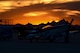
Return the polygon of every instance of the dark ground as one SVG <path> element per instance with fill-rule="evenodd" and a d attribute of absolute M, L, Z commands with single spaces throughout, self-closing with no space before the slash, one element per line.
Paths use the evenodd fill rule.
<path fill-rule="evenodd" d="M 63 43 L 47 43 L 49 42 L 45 43 L 33 43 L 27 42 L 23 40 L 24 41 L 17 40 L 19 41 L 0 41 L 0 53 L 80 53 L 80 33 L 77 33 L 75 38 L 75 34 L 71 36 L 70 35 L 70 39 L 74 40 L 73 41 L 68 43 L 67 44 L 62 42 Z"/>
<path fill-rule="evenodd" d="M 0 53 L 25 53 L 23 52 L 28 53 L 80 53 L 80 43 L 67 43 L 69 44 L 61 43 L 26 43 L 26 41 L 0 41 Z"/>

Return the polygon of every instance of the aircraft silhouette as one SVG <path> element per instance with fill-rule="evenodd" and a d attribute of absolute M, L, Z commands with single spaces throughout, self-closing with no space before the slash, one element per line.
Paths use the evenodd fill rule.
<path fill-rule="evenodd" d="M 37 39 L 37 40 L 41 38 L 42 37 L 44 39 L 48 39 L 53 42 L 55 38 L 56 40 L 56 37 L 59 37 L 64 36 L 65 39 L 64 40 L 65 43 L 68 43 L 69 41 L 69 33 L 72 23 L 74 19 L 73 18 L 69 24 L 65 24 L 57 25 L 57 26 L 46 29 L 43 29 L 39 31 L 35 32 L 32 32 L 26 37 L 31 40 L 31 43 L 33 39 Z"/>

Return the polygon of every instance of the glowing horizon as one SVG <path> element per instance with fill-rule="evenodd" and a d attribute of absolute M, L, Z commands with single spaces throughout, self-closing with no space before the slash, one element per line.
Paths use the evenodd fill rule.
<path fill-rule="evenodd" d="M 38 25 L 42 23 L 47 24 L 49 22 L 55 21 L 56 22 L 60 21 L 60 18 L 56 17 L 49 16 L 43 15 L 41 16 L 28 16 L 30 17 L 26 16 L 28 17 L 22 16 L 21 18 L 23 19 L 13 20 L 16 21 L 12 23 L 15 24 L 23 24 L 24 25 L 30 23 L 34 25 Z"/>

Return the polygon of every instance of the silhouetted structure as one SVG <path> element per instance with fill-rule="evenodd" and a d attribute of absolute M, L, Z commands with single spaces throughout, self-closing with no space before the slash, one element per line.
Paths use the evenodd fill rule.
<path fill-rule="evenodd" d="M 70 23 L 68 25 L 68 29 L 66 31 L 65 42 L 65 43 L 69 43 L 69 33 L 72 23 L 74 19 L 72 19 Z"/>
<path fill-rule="evenodd" d="M 24 26 L 23 28 L 23 25 L 19 24 L 17 24 L 15 28 L 16 32 L 17 30 L 18 37 L 20 40 L 23 39 L 25 39 L 27 35 L 27 31 L 26 33 Z"/>
<path fill-rule="evenodd" d="M 64 39 L 63 39 L 65 43 L 69 43 L 70 39 L 69 41 L 70 38 L 69 37 L 70 33 L 73 33 L 69 31 L 77 30 L 80 31 L 80 26 L 74 25 L 72 25 L 72 22 L 75 20 L 73 19 L 69 22 L 68 22 L 63 19 L 64 20 L 62 20 L 58 22 L 57 23 L 53 21 L 50 23 L 49 22 L 46 24 L 42 23 L 38 25 L 33 25 L 30 23 L 29 23 L 25 25 L 18 24 L 14 25 L 0 25 L 0 40 L 9 40 L 13 38 L 14 36 L 14 35 L 18 37 L 18 40 L 28 40 L 32 43 L 33 42 L 46 41 L 52 43 L 57 41 L 58 39 L 59 38 L 64 37 Z M 75 31 L 76 33 L 78 32 L 76 31 Z"/>
<path fill-rule="evenodd" d="M 13 27 L 12 26 L 4 25 L 0 25 L 0 40 L 7 40 L 12 39 L 13 31 Z"/>

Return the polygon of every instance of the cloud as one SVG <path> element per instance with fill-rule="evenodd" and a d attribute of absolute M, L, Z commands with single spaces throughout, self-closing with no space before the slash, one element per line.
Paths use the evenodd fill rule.
<path fill-rule="evenodd" d="M 80 12 L 80 1 L 76 1 L 74 2 L 68 2 L 59 4 L 58 3 L 56 8 L 63 9 L 75 10 L 79 10 Z"/>
<path fill-rule="evenodd" d="M 80 14 L 77 12 L 80 12 L 80 2 L 66 2 L 68 3 L 64 3 L 50 4 L 38 4 L 27 6 L 21 7 L 14 9 L 1 13 L 0 14 L 1 18 L 3 19 L 7 18 L 5 19 L 13 19 L 13 16 L 15 20 L 16 18 L 15 17 L 16 15 L 18 20 L 19 17 L 17 17 L 26 13 L 37 11 L 45 11 L 49 13 L 50 13 L 51 17 L 52 16 L 63 18 L 61 17 L 65 18 L 64 17 L 70 20 L 70 18 L 75 18 L 76 21 L 79 20 L 80 20 L 79 16 L 80 18 Z M 58 9 L 54 11 L 51 10 L 56 9 Z M 61 9 L 61 10 L 57 10 L 59 9 Z M 78 23 L 79 22 L 77 22 L 77 23 Z"/>
<path fill-rule="evenodd" d="M 8 18 L 12 16 L 20 15 L 26 13 L 34 11 L 46 11 L 54 9 L 61 9 L 74 10 L 79 11 L 80 9 L 80 2 L 69 2 L 65 3 L 55 4 L 37 4 L 29 6 L 22 7 L 10 10 L 11 11 L 4 12 L 0 14 L 1 17 L 5 18 L 6 17 L 7 18 L 8 16 Z"/>

